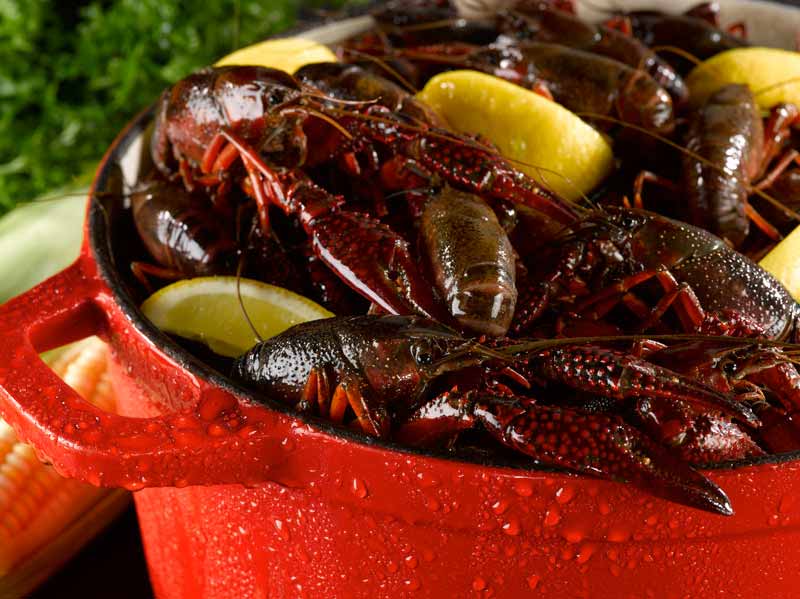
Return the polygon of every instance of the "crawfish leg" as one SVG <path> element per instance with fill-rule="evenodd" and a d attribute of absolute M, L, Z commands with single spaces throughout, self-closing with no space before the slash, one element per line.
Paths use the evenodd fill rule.
<path fill-rule="evenodd" d="M 431 285 L 424 278 L 411 253 L 409 244 L 389 227 L 368 215 L 339 209 L 340 201 L 306 177 L 295 174 L 286 175 L 288 190 L 285 199 L 280 205 L 287 213 L 297 213 L 306 233 L 310 236 L 314 253 L 348 285 L 361 295 L 387 312 L 395 314 L 419 314 L 445 321 L 449 318 L 440 303 L 436 301 Z"/>
<path fill-rule="evenodd" d="M 654 278 L 661 284 L 665 294 L 659 302 L 646 316 L 640 326 L 640 330 L 646 330 L 652 327 L 670 307 L 674 307 L 686 332 L 696 332 L 704 320 L 705 314 L 699 301 L 688 284 L 679 284 L 669 270 L 664 269 L 640 271 L 600 290 L 581 301 L 574 309 L 579 315 L 591 307 L 596 306 L 589 316 L 596 319 L 604 317 L 620 300 L 641 318 L 644 317 L 641 310 L 642 306 L 636 302 L 637 298 L 628 296 L 628 292 L 634 287 Z"/>
<path fill-rule="evenodd" d="M 499 398 L 483 393 L 475 398 L 474 414 L 487 430 L 503 444 L 529 456 L 543 464 L 555 466 L 608 479 L 628 481 L 668 499 L 724 515 L 731 515 L 733 511 L 729 499 L 721 489 L 686 463 L 615 415 L 603 414 L 589 414 L 555 406 L 540 405 L 526 398 Z"/>
<path fill-rule="evenodd" d="M 360 381 L 360 377 L 353 373 L 346 373 L 331 391 L 331 378 L 326 367 L 316 367 L 311 369 L 298 406 L 299 410 L 310 410 L 316 405 L 321 416 L 328 416 L 333 422 L 343 423 L 347 407 L 351 408 L 364 432 L 375 437 L 384 438 L 388 435 L 389 419 L 384 406 L 373 399 L 371 390 Z"/>
<path fill-rule="evenodd" d="M 133 274 L 148 291 L 152 292 L 153 289 L 148 276 L 153 276 L 161 279 L 174 280 L 185 278 L 186 274 L 176 269 L 172 269 L 142 262 L 131 262 L 131 270 Z"/>
<path fill-rule="evenodd" d="M 472 404 L 465 395 L 456 391 L 447 391 L 430 400 L 418 408 L 398 427 L 393 436 L 394 440 L 403 443 L 418 446 L 433 446 L 439 444 L 444 440 L 454 440 L 461 431 L 473 428 L 475 421 L 472 411 Z"/>
<path fill-rule="evenodd" d="M 676 372 L 620 351 L 591 345 L 557 347 L 539 351 L 525 358 L 530 372 L 529 379 L 542 378 L 580 390 L 603 395 L 616 400 L 635 399 L 646 395 L 654 401 L 659 399 L 680 400 L 707 410 L 712 409 L 755 426 L 760 422 L 747 405 L 736 402 L 732 397 Z"/>
<path fill-rule="evenodd" d="M 265 164 L 256 151 L 245 141 L 230 132 L 222 131 L 221 135 L 236 149 L 241 157 L 250 179 L 255 197 L 262 231 L 265 235 L 270 230 L 268 209 L 270 202 L 280 206 L 284 203 L 283 189 L 277 176 L 273 170 Z"/>

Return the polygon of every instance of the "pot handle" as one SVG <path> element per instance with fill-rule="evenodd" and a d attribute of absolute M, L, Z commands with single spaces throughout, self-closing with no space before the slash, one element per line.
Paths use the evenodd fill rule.
<path fill-rule="evenodd" d="M 131 418 L 103 411 L 84 399 L 58 377 L 39 357 L 40 352 L 104 331 L 107 322 L 97 299 L 109 292 L 96 273 L 90 260 L 81 257 L 74 264 L 27 292 L 0 306 L 0 415 L 13 427 L 20 438 L 34 447 L 42 459 L 53 464 L 61 474 L 100 486 L 123 487 L 133 490 L 153 486 L 182 486 L 193 484 L 257 483 L 265 480 L 270 461 L 268 457 L 278 450 L 279 441 L 268 434 L 272 413 L 254 406 L 242 405 L 233 394 L 209 385 L 199 391 L 200 399 L 194 409 L 153 418 Z"/>

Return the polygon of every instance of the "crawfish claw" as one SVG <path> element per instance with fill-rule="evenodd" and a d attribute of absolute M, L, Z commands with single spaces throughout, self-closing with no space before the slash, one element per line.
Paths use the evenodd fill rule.
<path fill-rule="evenodd" d="M 760 423 L 757 417 L 748 406 L 723 393 L 683 375 L 624 352 L 592 345 L 553 347 L 530 356 L 528 362 L 534 373 L 579 390 L 585 390 L 619 400 L 646 396 L 652 399 L 678 399 L 705 409 L 713 409 L 757 427 Z"/>
<path fill-rule="evenodd" d="M 556 466 L 613 480 L 626 480 L 668 499 L 724 515 L 733 515 L 733 509 L 727 496 L 718 486 L 661 446 L 616 416 L 605 414 L 589 414 L 565 408 L 537 404 L 528 398 L 508 397 L 499 398 L 482 392 L 475 399 L 474 413 L 488 431 L 503 444 L 527 455 L 544 464 Z"/>
<path fill-rule="evenodd" d="M 313 220 L 307 227 L 311 235 L 314 252 L 353 289 L 389 313 L 398 314 L 419 314 L 445 321 L 447 317 L 433 296 L 431 285 L 425 282 L 411 253 L 407 242 L 385 225 L 365 214 L 345 211 L 337 211 Z"/>

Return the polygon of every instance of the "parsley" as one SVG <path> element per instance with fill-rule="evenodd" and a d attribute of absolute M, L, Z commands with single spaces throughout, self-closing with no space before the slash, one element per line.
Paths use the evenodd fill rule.
<path fill-rule="evenodd" d="M 300 0 L 207 0 L 201 3 L 158 0 L 84 0 L 80 2 L 62 2 L 58 0 L 0 0 L 0 214 L 41 194 L 89 174 L 120 129 L 140 110 L 154 101 L 165 87 L 201 66 L 209 64 L 235 48 L 263 39 L 293 24 L 299 6 Z"/>

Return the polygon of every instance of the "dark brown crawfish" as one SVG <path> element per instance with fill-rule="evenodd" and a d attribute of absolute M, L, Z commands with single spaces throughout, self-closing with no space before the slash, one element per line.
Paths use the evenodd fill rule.
<path fill-rule="evenodd" d="M 396 50 L 384 57 L 397 56 L 408 60 L 419 69 L 423 83 L 435 73 L 454 68 L 467 68 L 491 74 L 552 97 L 557 102 L 574 112 L 616 116 L 623 121 L 657 132 L 669 132 L 674 126 L 672 101 L 668 93 L 645 72 L 609 58 L 558 44 L 537 42 L 483 47 L 453 43 Z"/>
<path fill-rule="evenodd" d="M 704 106 L 693 115 L 685 141 L 687 152 L 683 157 L 683 186 L 688 195 L 688 220 L 728 240 L 738 247 L 749 233 L 751 218 L 759 218 L 747 201 L 754 184 L 780 150 L 792 126 L 800 117 L 800 111 L 793 105 L 781 105 L 774 108 L 765 127 L 753 94 L 746 85 L 731 84 L 722 88 L 710 96 Z M 780 171 L 774 171 L 757 188 L 769 183 Z M 778 168 L 786 165 L 782 160 Z"/>
<path fill-rule="evenodd" d="M 207 196 L 201 193 L 191 193 L 181 186 L 167 181 L 154 180 L 139 185 L 130 198 L 133 220 L 140 237 L 147 250 L 160 266 L 155 268 L 142 264 L 135 265 L 142 273 L 159 274 L 168 278 L 176 278 L 217 274 L 229 274 L 235 271 L 239 255 L 239 245 L 236 240 L 233 223 L 221 217 Z"/>
<path fill-rule="evenodd" d="M 236 361 L 232 376 L 267 396 L 291 404 L 298 409 L 342 423 L 351 422 L 367 434 L 417 445 L 431 445 L 455 438 L 462 430 L 480 427 L 505 446 L 532 457 L 537 463 L 613 479 L 625 479 L 671 499 L 725 514 L 733 513 L 724 493 L 677 456 L 622 419 L 629 401 L 646 397 L 654 404 L 680 402 L 706 410 L 712 409 L 755 426 L 758 422 L 748 407 L 700 383 L 627 353 L 590 344 L 568 344 L 503 354 L 502 348 L 488 349 L 435 322 L 416 317 L 384 316 L 337 317 L 298 325 L 276 337 L 259 344 Z M 585 411 L 579 401 L 565 401 L 565 397 L 587 393 L 605 397 L 606 410 Z M 548 393 L 548 384 L 559 390 Z"/>
<path fill-rule="evenodd" d="M 651 329 L 681 332 L 790 340 L 796 337 L 800 307 L 780 283 L 756 264 L 705 230 L 646 211 L 608 208 L 606 212 L 596 212 L 581 220 L 529 257 L 521 256 L 530 268 L 529 281 L 519 283 L 521 292 L 512 329 L 516 334 L 526 333 L 548 311 L 557 317 L 556 329 L 580 333 L 583 323 L 607 322 L 613 334 L 643 332 Z"/>
<path fill-rule="evenodd" d="M 714 3 L 703 3 L 681 14 L 670 14 L 658 11 L 634 11 L 617 13 L 606 25 L 631 34 L 649 47 L 664 47 L 666 51 L 662 53 L 664 59 L 672 65 L 682 74 L 686 74 L 696 63 L 685 58 L 674 52 L 670 52 L 668 48 L 677 48 L 686 52 L 699 61 L 705 60 L 723 51 L 750 45 L 745 39 L 721 29 L 713 11 Z"/>
<path fill-rule="evenodd" d="M 165 279 L 171 279 L 215 275 L 232 275 L 240 271 L 244 275 L 300 292 L 305 291 L 305 286 L 297 266 L 274 237 L 263 238 L 259 230 L 248 227 L 245 216 L 239 224 L 241 230 L 237 231 L 237 219 L 230 216 L 230 210 L 223 210 L 215 206 L 206 195 L 198 191 L 190 192 L 178 183 L 159 179 L 151 179 L 139 184 L 131 195 L 131 211 L 134 223 L 144 246 L 156 263 L 134 262 L 131 269 L 144 286 L 150 288 L 149 276 Z"/>
<path fill-rule="evenodd" d="M 616 60 L 636 69 L 643 69 L 652 76 L 657 83 L 669 92 L 676 107 L 683 106 L 688 98 L 688 89 L 683 80 L 670 65 L 640 41 L 617 30 L 601 25 L 592 25 L 564 11 L 554 9 L 540 2 L 523 0 L 514 4 L 510 11 L 498 15 L 499 27 L 502 33 L 521 42 L 534 41 L 562 44 L 578 50 L 590 52 Z"/>

